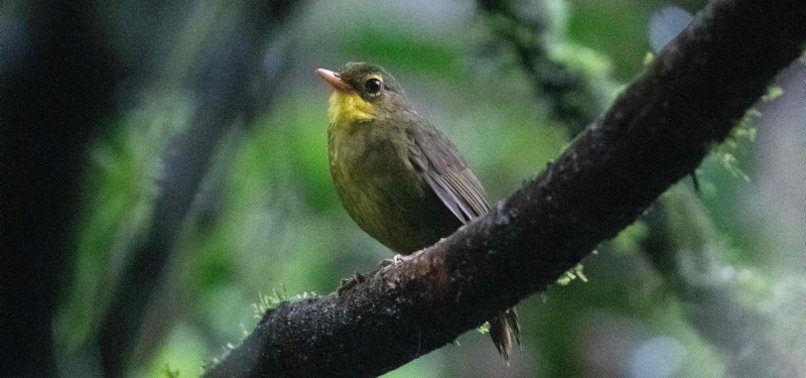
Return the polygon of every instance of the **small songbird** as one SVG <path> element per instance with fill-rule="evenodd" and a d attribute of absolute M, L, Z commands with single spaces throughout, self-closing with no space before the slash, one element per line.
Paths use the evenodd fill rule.
<path fill-rule="evenodd" d="M 338 194 L 346 210 L 362 229 L 385 246 L 402 255 L 407 255 L 433 244 L 457 230 L 461 225 L 487 212 L 489 207 L 485 190 L 452 142 L 433 125 L 414 110 L 403 90 L 395 79 L 381 67 L 365 63 L 349 63 L 337 73 L 323 68 L 316 71 L 333 89 L 329 102 L 328 146 L 331 176 Z M 519 342 L 519 320 L 513 307 L 490 319 L 490 333 L 497 350 L 507 360 L 515 344 Z"/>

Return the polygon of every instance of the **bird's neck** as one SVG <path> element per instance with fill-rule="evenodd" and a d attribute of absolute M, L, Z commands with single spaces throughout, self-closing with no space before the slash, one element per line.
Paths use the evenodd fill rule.
<path fill-rule="evenodd" d="M 364 100 L 358 93 L 335 91 L 331 96 L 329 100 L 329 108 L 328 112 L 330 125 L 341 129 L 346 128 L 350 128 L 355 124 L 372 121 L 376 118 L 374 107 L 372 104 Z"/>

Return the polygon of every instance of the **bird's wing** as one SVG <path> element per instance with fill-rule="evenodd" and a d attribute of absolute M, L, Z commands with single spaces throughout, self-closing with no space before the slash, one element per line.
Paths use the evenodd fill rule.
<path fill-rule="evenodd" d="M 432 126 L 421 127 L 409 133 L 410 137 L 410 159 L 415 168 L 420 171 L 431 188 L 440 199 L 462 223 L 466 223 L 472 219 L 488 212 L 489 208 L 484 189 L 474 173 L 469 169 L 456 148 L 448 139 Z"/>

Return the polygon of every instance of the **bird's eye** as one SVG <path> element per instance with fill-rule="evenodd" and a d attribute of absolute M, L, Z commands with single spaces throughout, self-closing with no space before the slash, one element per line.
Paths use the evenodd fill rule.
<path fill-rule="evenodd" d="M 365 83 L 365 87 L 368 93 L 371 94 L 375 94 L 379 92 L 381 90 L 382 84 L 380 80 L 376 78 L 368 79 Z"/>

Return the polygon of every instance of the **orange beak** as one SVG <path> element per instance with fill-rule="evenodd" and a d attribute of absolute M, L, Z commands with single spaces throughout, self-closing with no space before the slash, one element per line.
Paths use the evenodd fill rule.
<path fill-rule="evenodd" d="M 322 68 L 315 70 L 334 90 L 344 92 L 348 90 L 348 85 L 340 77 L 338 73 Z"/>

